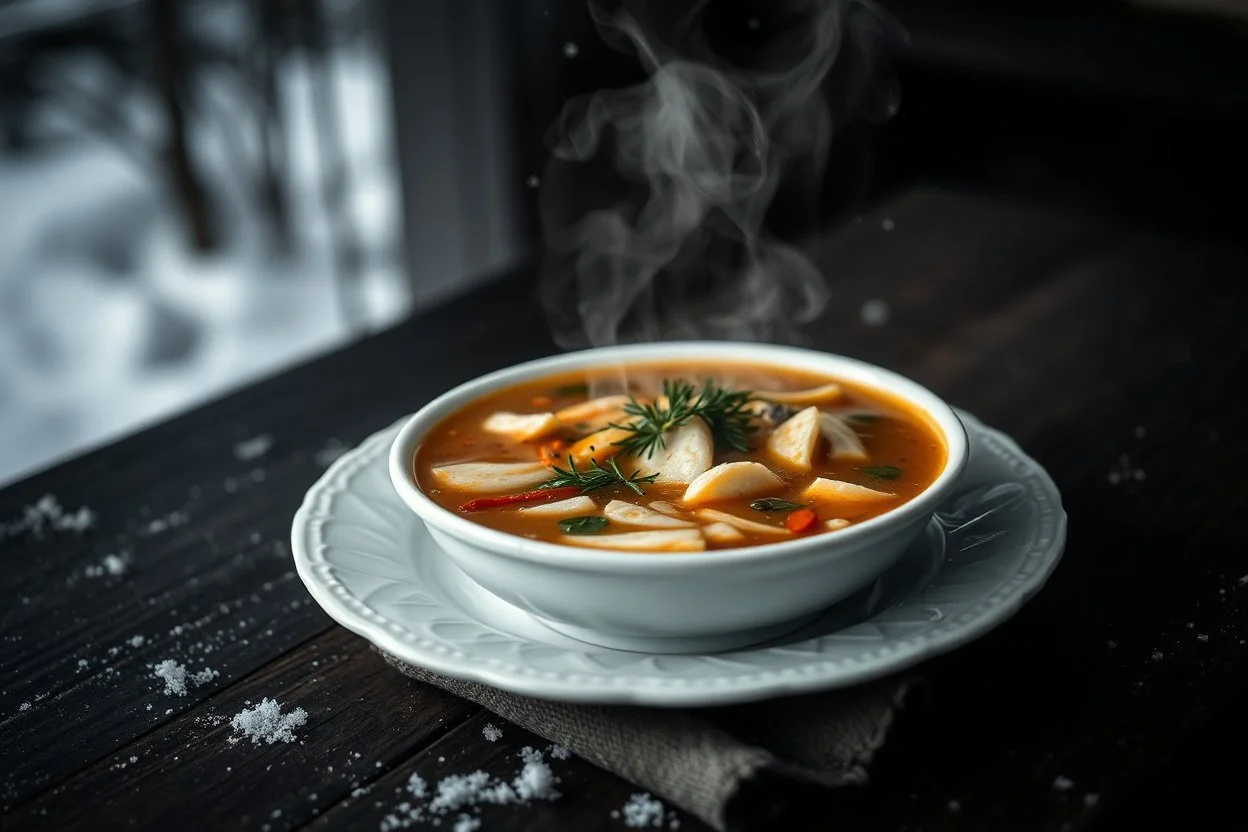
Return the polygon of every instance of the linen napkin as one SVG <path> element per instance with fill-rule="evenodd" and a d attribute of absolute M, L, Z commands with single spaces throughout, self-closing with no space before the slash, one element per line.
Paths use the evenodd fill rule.
<path fill-rule="evenodd" d="M 469 700 L 688 811 L 720 832 L 754 828 L 776 822 L 780 814 L 827 802 L 839 787 L 867 782 L 867 770 L 914 691 L 921 688 L 917 679 L 894 677 L 853 688 L 741 705 L 699 709 L 673 709 L 564 703 L 521 696 L 480 684 L 437 675 L 378 650 L 389 664 L 406 675 Z"/>

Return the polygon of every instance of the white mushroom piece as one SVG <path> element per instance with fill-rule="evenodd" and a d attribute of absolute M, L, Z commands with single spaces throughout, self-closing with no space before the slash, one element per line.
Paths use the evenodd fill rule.
<path fill-rule="evenodd" d="M 552 472 L 541 462 L 500 463 L 494 462 L 467 462 L 435 467 L 431 470 L 432 477 L 442 486 L 480 494 L 501 493 L 529 488 L 550 480 Z"/>
<path fill-rule="evenodd" d="M 829 413 L 819 413 L 819 430 L 828 443 L 828 457 L 833 460 L 852 460 L 865 461 L 869 458 L 864 445 L 846 417 Z"/>
<path fill-rule="evenodd" d="M 490 415 L 482 424 L 482 428 L 487 432 L 508 437 L 514 441 L 523 442 L 539 438 L 552 432 L 560 427 L 560 422 L 553 413 L 519 414 L 508 412 L 497 412 Z"/>
<path fill-rule="evenodd" d="M 524 516 L 549 517 L 559 517 L 596 512 L 597 507 L 593 499 L 588 496 L 583 495 L 553 502 L 537 504 L 520 508 L 517 513 Z"/>
<path fill-rule="evenodd" d="M 894 499 L 894 494 L 879 491 L 859 485 L 843 481 L 824 478 L 816 478 L 802 493 L 803 498 L 810 501 L 826 503 L 830 502 L 849 503 L 873 502 Z"/>
<path fill-rule="evenodd" d="M 568 426 L 575 426 L 582 423 L 588 424 L 589 428 L 602 428 L 613 422 L 620 423 L 629 418 L 623 407 L 631 401 L 628 395 L 612 395 L 593 399 L 560 409 L 553 414 L 559 423 Z"/>
<path fill-rule="evenodd" d="M 717 520 L 702 527 L 702 533 L 709 542 L 728 544 L 737 543 L 744 539 L 744 535 L 741 531 L 729 524 Z"/>
<path fill-rule="evenodd" d="M 649 456 L 643 455 L 629 460 L 633 470 L 646 474 L 657 473 L 656 484 L 671 484 L 688 485 L 711 468 L 714 453 L 713 438 L 703 419 L 695 418 L 675 429 L 663 434 L 663 447 L 654 446 Z"/>
<path fill-rule="evenodd" d="M 706 541 L 701 531 L 695 528 L 642 531 L 608 534 L 582 535 L 566 535 L 559 538 L 560 543 L 590 548 L 614 550 L 648 552 L 703 551 L 706 547 Z"/>
<path fill-rule="evenodd" d="M 603 511 L 605 517 L 613 523 L 629 526 L 637 526 L 656 529 L 675 528 L 692 528 L 697 525 L 691 521 L 685 520 L 656 511 L 646 507 L 619 500 L 612 500 L 605 507 Z"/>
<path fill-rule="evenodd" d="M 701 509 L 696 512 L 698 517 L 713 524 L 720 523 L 739 530 L 774 536 L 788 536 L 792 533 L 784 527 L 773 526 L 746 519 L 730 513 L 712 509 Z"/>
<path fill-rule="evenodd" d="M 815 451 L 821 435 L 821 413 L 817 407 L 811 406 L 799 412 L 778 426 L 767 439 L 766 448 L 769 455 L 784 467 L 797 471 L 810 471 Z"/>
<path fill-rule="evenodd" d="M 796 391 L 754 391 L 754 397 L 766 401 L 797 406 L 804 406 L 826 404 L 837 401 L 843 396 L 843 391 L 840 385 L 835 382 L 817 387 Z"/>
<path fill-rule="evenodd" d="M 717 465 L 694 479 L 685 491 L 682 501 L 688 505 L 696 505 L 736 497 L 750 497 L 776 491 L 784 487 L 784 481 L 763 464 L 751 461 L 739 461 Z"/>

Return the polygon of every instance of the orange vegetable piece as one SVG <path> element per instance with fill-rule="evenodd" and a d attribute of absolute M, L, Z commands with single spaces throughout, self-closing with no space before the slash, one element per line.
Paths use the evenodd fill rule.
<path fill-rule="evenodd" d="M 786 516 L 784 522 L 785 527 L 792 532 L 797 533 L 809 530 L 814 526 L 818 518 L 814 511 L 808 508 L 804 508 L 793 511 Z"/>
<path fill-rule="evenodd" d="M 531 401 L 531 405 L 536 408 L 549 408 L 555 401 L 549 396 L 542 395 L 534 397 Z"/>
<path fill-rule="evenodd" d="M 583 467 L 588 466 L 591 460 L 601 463 L 621 452 L 621 448 L 614 444 L 632 435 L 631 431 L 617 428 L 607 428 L 580 439 L 569 448 L 568 456 L 575 460 L 578 466 Z"/>
<path fill-rule="evenodd" d="M 562 440 L 557 439 L 540 447 L 539 452 L 539 456 L 544 465 L 550 466 L 560 461 L 566 448 L 566 443 Z"/>

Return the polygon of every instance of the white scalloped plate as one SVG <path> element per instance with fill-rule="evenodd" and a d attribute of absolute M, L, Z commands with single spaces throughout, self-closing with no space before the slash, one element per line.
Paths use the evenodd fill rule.
<path fill-rule="evenodd" d="M 832 608 L 817 621 L 788 636 L 754 648 L 711 654 L 655 655 L 597 647 L 562 636 L 468 580 L 431 541 L 423 525 L 395 494 L 387 473 L 387 451 L 400 423 L 376 434 L 337 461 L 309 491 L 292 524 L 292 546 L 297 570 L 314 598 L 335 620 L 398 658 L 431 671 L 537 697 L 568 701 L 666 706 L 716 705 L 847 686 L 897 671 L 972 640 L 1006 620 L 1043 585 L 1059 561 L 1065 541 L 1066 517 L 1052 479 L 1007 437 L 960 411 L 972 443 L 968 468 L 953 497 L 942 506 L 924 536 L 871 587 Z"/>

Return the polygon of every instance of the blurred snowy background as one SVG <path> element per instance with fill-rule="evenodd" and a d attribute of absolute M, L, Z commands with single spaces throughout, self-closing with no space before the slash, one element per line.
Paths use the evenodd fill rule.
<path fill-rule="evenodd" d="M 448 289 L 444 274 L 411 281 L 401 266 L 399 192 L 387 68 L 377 41 L 377 11 L 370 3 L 261 0 L 10 0 L 0 5 L 0 482 L 6 482 L 387 324 Z"/>
<path fill-rule="evenodd" d="M 640 77 L 637 62 L 599 43 L 583 0 L 0 0 L 0 486 L 389 325 L 513 263 L 538 238 L 537 182 L 548 153 L 543 136 L 568 96 Z"/>

